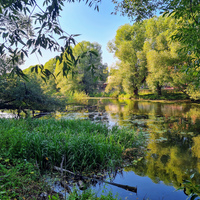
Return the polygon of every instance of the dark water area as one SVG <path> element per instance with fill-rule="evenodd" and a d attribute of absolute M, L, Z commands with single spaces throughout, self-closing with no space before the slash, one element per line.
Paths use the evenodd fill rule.
<path fill-rule="evenodd" d="M 67 107 L 67 112 L 57 114 L 57 118 L 73 118 L 89 119 L 96 122 L 105 123 L 110 127 L 116 125 L 139 129 L 149 133 L 149 141 L 147 147 L 147 153 L 145 157 L 136 163 L 125 168 L 121 174 L 117 174 L 112 182 L 137 187 L 138 189 L 137 194 L 117 187 L 106 184 L 97 185 L 93 188 L 101 194 L 101 191 L 106 189 L 111 190 L 115 195 L 117 192 L 122 199 L 163 199 L 167 200 L 180 199 L 186 199 L 188 191 L 191 187 L 200 183 L 200 105 L 188 103 L 167 103 L 140 101 L 127 101 L 103 99 L 89 99 L 82 105 L 80 104 Z M 183 185 L 184 180 L 189 180 L 192 182 L 186 186 Z M 175 191 L 181 187 L 185 187 L 184 190 Z M 194 176 L 192 180 L 190 176 Z"/>

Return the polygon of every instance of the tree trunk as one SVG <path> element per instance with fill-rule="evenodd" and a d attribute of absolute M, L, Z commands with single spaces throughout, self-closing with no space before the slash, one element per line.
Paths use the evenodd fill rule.
<path fill-rule="evenodd" d="M 162 95 L 161 87 L 163 87 L 158 84 L 160 83 L 157 83 L 157 93 L 158 95 Z"/>
<path fill-rule="evenodd" d="M 137 86 L 134 90 L 134 95 L 138 96 L 138 89 Z"/>

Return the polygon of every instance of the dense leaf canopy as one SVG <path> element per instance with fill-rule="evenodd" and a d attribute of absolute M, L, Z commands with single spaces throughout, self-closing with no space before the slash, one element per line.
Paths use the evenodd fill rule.
<path fill-rule="evenodd" d="M 19 67 L 18 61 L 20 56 L 22 61 L 31 54 L 37 52 L 42 56 L 42 50 L 49 50 L 56 51 L 60 53 L 65 52 L 67 48 L 69 53 L 73 59 L 73 55 L 70 49 L 70 45 L 75 45 L 75 41 L 74 37 L 78 35 L 70 35 L 66 33 L 59 23 L 59 17 L 65 2 L 64 0 L 44 0 L 43 5 L 39 5 L 39 3 L 35 0 L 25 0 L 19 1 L 5 0 L 1 0 L 0 3 L 0 53 L 1 57 L 6 55 L 11 60 L 8 62 L 12 62 L 13 72 L 15 72 L 23 77 L 23 74 Z M 87 0 L 86 2 L 90 7 L 94 5 L 94 8 L 98 10 L 98 4 L 99 0 Z M 64 46 L 60 45 L 59 40 L 64 40 Z M 67 0 L 66 3 L 71 3 L 75 2 L 75 0 Z M 59 57 L 61 63 L 63 60 L 63 56 Z M 34 23 L 34 28 L 30 25 Z M 68 68 L 70 68 L 70 63 L 66 63 L 69 65 Z"/>

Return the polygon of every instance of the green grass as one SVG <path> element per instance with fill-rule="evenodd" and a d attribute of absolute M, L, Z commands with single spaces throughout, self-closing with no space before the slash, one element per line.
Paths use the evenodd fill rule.
<path fill-rule="evenodd" d="M 31 118 L 18 120 L 14 119 L 0 119 L 0 199 L 37 199 L 42 192 L 47 192 L 49 199 L 60 199 L 60 196 L 52 196 L 48 186 L 43 181 L 41 177 L 42 170 L 50 170 L 55 165 L 59 167 L 64 154 L 66 159 L 64 163 L 66 169 L 77 172 L 106 169 L 122 164 L 124 152 L 128 149 L 143 146 L 146 140 L 146 136 L 143 132 L 124 128 L 113 127 L 110 131 L 105 125 L 99 124 L 95 124 L 89 121 L 73 120 L 39 119 L 32 119 Z M 110 199 L 114 199 L 111 193 L 98 197 L 90 190 L 80 194 L 78 191 L 74 190 L 72 194 L 68 198 L 69 200 L 76 199 L 100 199 L 105 200 Z"/>
<path fill-rule="evenodd" d="M 185 94 L 181 92 L 179 92 L 172 90 L 162 90 L 162 95 L 156 95 L 158 94 L 151 92 L 153 91 L 146 89 L 142 89 L 144 90 L 139 90 L 139 94 L 138 96 L 134 96 L 134 94 L 127 94 L 123 92 L 122 93 L 118 93 L 117 91 L 109 93 L 100 93 L 90 94 L 90 97 L 110 97 L 122 99 L 132 99 L 130 98 L 137 99 L 154 100 L 185 100 L 189 99 L 188 95 Z"/>
<path fill-rule="evenodd" d="M 138 98 L 141 99 L 156 100 L 185 100 L 190 98 L 185 94 L 180 92 L 172 92 L 162 91 L 162 95 L 159 96 L 159 95 L 151 93 L 145 94 L 140 94 Z"/>
<path fill-rule="evenodd" d="M 119 129 L 117 126 L 110 130 L 105 126 L 100 124 L 95 124 L 89 121 L 74 120 L 38 119 L 22 119 L 18 120 L 12 119 L 0 119 L 0 154 L 10 158 L 18 158 L 27 159 L 27 161 L 31 161 L 37 162 L 41 169 L 48 169 L 55 165 L 60 166 L 63 154 L 66 159 L 66 168 L 75 171 L 87 171 L 97 169 L 103 169 L 111 167 L 118 166 L 122 163 L 122 153 L 127 148 L 133 148 L 143 144 L 146 138 L 142 132 L 132 130 L 125 128 Z"/>
<path fill-rule="evenodd" d="M 118 196 L 113 197 L 113 196 L 112 192 L 107 193 L 109 194 L 103 195 L 103 193 L 100 197 L 96 197 L 98 196 L 90 189 L 87 190 L 82 192 L 81 194 L 80 191 L 76 190 L 76 188 L 74 188 L 72 193 L 68 196 L 67 200 L 78 200 L 76 199 L 81 200 L 119 200 Z"/>

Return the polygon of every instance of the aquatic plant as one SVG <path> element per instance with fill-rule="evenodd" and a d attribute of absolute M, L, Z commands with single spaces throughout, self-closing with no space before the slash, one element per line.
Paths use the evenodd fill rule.
<path fill-rule="evenodd" d="M 118 126 L 110 130 L 105 125 L 93 123 L 89 121 L 74 120 L 36 119 L 22 119 L 18 120 L 12 119 L 0 119 L 0 141 L 1 145 L 0 150 L 0 154 L 8 156 L 12 158 L 21 158 L 36 162 L 41 169 L 49 169 L 56 165 L 59 167 L 63 156 L 65 157 L 65 164 L 68 169 L 78 171 L 107 168 L 116 166 L 122 164 L 122 154 L 125 149 L 128 148 L 138 147 L 140 144 L 144 144 L 146 139 L 145 135 L 140 131 L 131 130 L 127 128 L 120 129 Z"/>
<path fill-rule="evenodd" d="M 75 199 L 84 200 L 89 200 L 87 199 L 92 200 L 119 200 L 118 196 L 113 197 L 113 195 L 111 191 L 107 194 L 103 194 L 99 197 L 97 197 L 97 195 L 92 189 L 88 189 L 82 192 L 78 191 L 76 187 L 75 188 L 74 186 L 73 191 L 68 197 L 67 200 L 77 200 Z"/>

